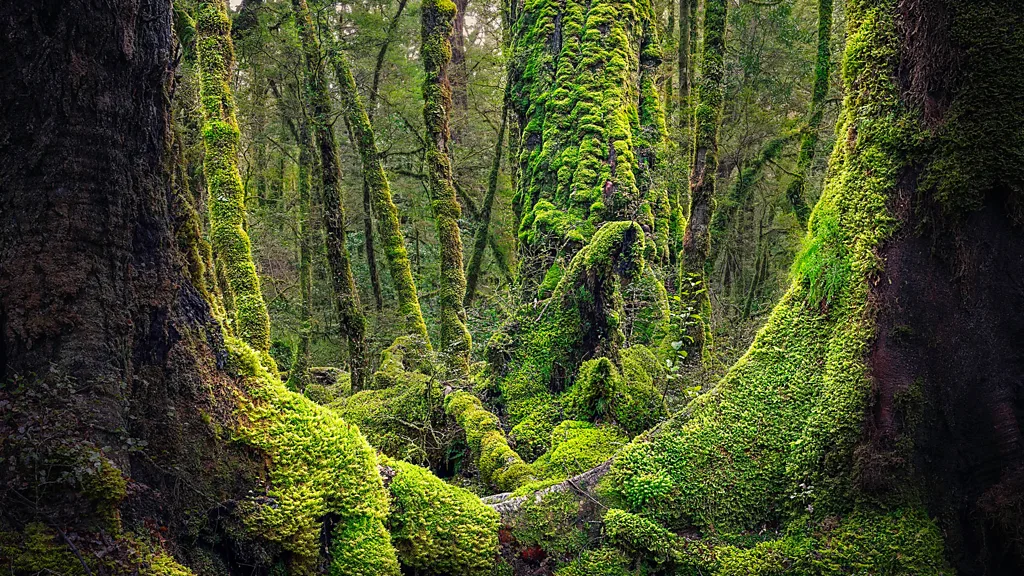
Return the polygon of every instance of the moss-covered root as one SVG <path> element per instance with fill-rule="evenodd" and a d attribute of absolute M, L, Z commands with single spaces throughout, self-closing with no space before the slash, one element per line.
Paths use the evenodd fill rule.
<path fill-rule="evenodd" d="M 334 118 L 315 30 L 306 0 L 291 0 L 302 47 L 305 66 L 304 80 L 307 87 L 304 93 L 312 119 L 311 126 L 319 153 L 321 168 L 321 203 L 320 210 L 326 234 L 327 256 L 339 320 L 340 335 L 348 343 L 349 359 L 354 390 L 362 388 L 366 374 L 366 322 L 359 301 L 359 295 L 351 267 L 351 262 L 346 243 L 345 216 L 341 186 L 341 170 L 333 124 Z"/>
<path fill-rule="evenodd" d="M 230 368 L 243 378 L 249 396 L 239 396 L 239 440 L 264 452 L 269 463 L 266 493 L 254 495 L 240 504 L 239 510 L 246 528 L 261 537 L 277 543 L 292 555 L 290 567 L 293 573 L 306 573 L 314 569 L 321 554 L 321 536 L 326 523 L 336 522 L 330 534 L 333 574 L 360 575 L 399 575 L 398 561 L 383 525 L 389 511 L 389 498 L 378 470 L 377 455 L 357 428 L 346 423 L 336 413 L 286 389 L 283 383 L 264 368 L 257 353 L 240 341 L 229 339 Z"/>
<path fill-rule="evenodd" d="M 458 221 L 461 215 L 461 208 L 456 195 L 448 149 L 450 135 L 449 122 L 452 103 L 448 72 L 451 55 L 450 40 L 456 8 L 452 0 L 425 0 L 422 6 L 422 40 L 421 55 L 425 72 L 423 87 L 424 106 L 423 111 L 427 137 L 426 161 L 427 165 L 427 183 L 441 251 L 441 282 L 439 296 L 440 352 L 451 377 L 464 380 L 468 377 L 471 337 L 467 328 L 464 304 L 466 281 L 463 265 L 463 248 Z"/>
<path fill-rule="evenodd" d="M 466 391 L 456 391 L 445 399 L 446 411 L 465 430 L 467 442 L 477 460 L 482 481 L 500 491 L 510 491 L 523 484 L 535 479 L 529 465 L 510 447 L 497 417 L 485 409 L 478 398 Z"/>
<path fill-rule="evenodd" d="M 392 498 L 391 511 L 387 523 L 399 559 L 404 566 L 434 574 L 455 574 L 471 576 L 490 574 L 498 552 L 499 515 L 472 493 L 447 483 L 433 475 L 429 470 L 404 462 L 384 459 L 383 475 L 390 478 L 388 485 Z"/>
<path fill-rule="evenodd" d="M 727 0 L 708 0 L 705 4 L 704 25 L 699 80 L 696 86 L 693 132 L 693 164 L 690 176 L 690 210 L 684 234 L 679 286 L 688 288 L 683 306 L 689 309 L 687 317 L 693 320 L 686 326 L 687 346 L 691 358 L 698 358 L 705 364 L 710 363 L 711 341 L 710 319 L 711 305 L 706 285 L 705 267 L 710 254 L 710 226 L 714 205 L 716 178 L 718 167 L 718 136 L 723 98 L 724 62 L 727 10 Z"/>
<path fill-rule="evenodd" d="M 234 332 L 255 349 L 266 352 L 270 346 L 270 325 L 268 312 L 262 297 L 259 279 L 252 258 L 249 238 L 243 227 L 245 216 L 244 193 L 238 167 L 239 130 L 235 114 L 234 99 L 229 85 L 234 59 L 226 3 L 222 0 L 199 0 L 196 10 L 196 26 L 201 100 L 204 117 L 203 140 L 205 145 L 204 172 L 209 190 L 212 246 L 218 259 L 222 262 L 234 305 Z"/>
<path fill-rule="evenodd" d="M 372 208 L 399 303 L 399 308 L 408 334 L 420 337 L 430 349 L 430 345 L 413 278 L 397 208 L 393 201 L 389 181 L 383 169 L 372 126 L 358 91 L 347 57 L 329 33 L 326 37 L 330 45 L 330 56 L 338 84 L 343 111 L 350 127 L 361 158 L 364 181 L 369 190 Z"/>

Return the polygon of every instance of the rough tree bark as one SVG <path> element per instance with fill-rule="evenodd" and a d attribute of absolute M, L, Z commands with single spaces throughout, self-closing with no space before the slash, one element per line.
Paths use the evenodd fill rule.
<path fill-rule="evenodd" d="M 175 565 L 166 554 L 124 537 L 126 531 L 158 526 L 168 544 L 189 542 L 188 549 L 207 547 L 222 503 L 257 488 L 258 463 L 237 446 L 220 441 L 200 415 L 226 425 L 223 414 L 230 411 L 232 384 L 218 369 L 226 361 L 221 328 L 200 291 L 186 277 L 184 257 L 175 247 L 171 218 L 170 166 L 171 14 L 169 1 L 111 1 L 99 6 L 89 2 L 7 3 L 0 7 L 0 58 L 4 63 L 0 131 L 0 319 L 0 434 L 5 465 L 0 473 L 0 525 L 5 568 L 30 573 L 51 565 L 82 573 L 104 562 L 129 573 L 160 557 L 169 568 Z"/>
<path fill-rule="evenodd" d="M 336 140 L 332 125 L 333 118 L 320 47 L 316 40 L 316 33 L 306 0 L 291 0 L 302 45 L 306 86 L 305 95 L 310 109 L 313 132 L 320 156 L 321 194 L 320 208 L 326 234 L 327 252 L 342 338 L 347 341 L 353 390 L 361 389 L 365 380 L 367 367 L 366 348 L 366 322 L 360 304 L 358 291 L 351 268 L 351 263 L 346 243 L 345 214 L 341 193 L 341 170 Z"/>
<path fill-rule="evenodd" d="M 452 53 L 450 42 L 456 6 L 449 0 L 427 0 L 422 7 L 422 41 L 421 56 L 426 74 L 423 85 L 424 107 L 423 111 L 427 138 L 426 162 L 427 166 L 427 182 L 441 250 L 441 283 L 439 300 L 440 352 L 448 360 L 450 373 L 454 378 L 463 379 L 468 375 L 471 338 L 466 325 L 466 315 L 463 303 L 466 289 L 466 280 L 463 265 L 463 247 L 458 222 L 461 212 L 454 185 L 449 150 L 450 113 L 452 106 L 452 96 L 448 73 Z"/>

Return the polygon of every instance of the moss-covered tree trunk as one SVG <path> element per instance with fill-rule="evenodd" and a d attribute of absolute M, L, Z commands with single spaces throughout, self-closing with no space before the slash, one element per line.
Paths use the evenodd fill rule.
<path fill-rule="evenodd" d="M 197 3 L 196 28 L 201 103 L 204 116 L 203 137 L 205 146 L 204 171 L 209 190 L 210 202 L 211 235 L 214 254 L 222 263 L 233 308 L 236 334 L 257 350 L 268 351 L 270 344 L 270 327 L 269 316 L 262 296 L 259 279 L 252 259 L 249 238 L 244 228 L 245 214 L 245 195 L 238 169 L 238 146 L 240 137 L 230 85 L 234 57 L 227 6 L 223 0 L 204 0 Z"/>
<path fill-rule="evenodd" d="M 427 168 L 427 183 L 441 251 L 441 279 L 439 302 L 440 352 L 449 362 L 448 366 L 453 377 L 462 378 L 468 375 L 471 339 L 467 326 L 464 304 L 466 281 L 463 265 L 463 248 L 458 221 L 461 215 L 461 208 L 456 196 L 449 153 L 450 119 L 452 96 L 448 73 L 451 56 L 450 40 L 456 8 L 450 0 L 426 0 L 422 7 L 422 36 L 421 55 L 426 75 L 423 85 L 424 107 L 423 111 L 427 138 L 426 160 Z"/>
<path fill-rule="evenodd" d="M 618 455 L 609 474 L 625 510 L 605 515 L 605 531 L 625 566 L 639 556 L 646 566 L 674 565 L 714 575 L 769 572 L 1011 575 L 1024 568 L 1024 548 L 1021 544 L 1024 444 L 1020 424 L 1023 384 L 1017 376 L 1024 365 L 1021 279 L 1024 275 L 1024 231 L 1020 218 L 1024 197 L 1024 105 L 1020 67 L 1024 65 L 1024 15 L 1012 5 L 992 0 L 899 2 L 892 0 L 862 0 L 845 4 L 848 37 L 843 69 L 845 96 L 825 187 L 810 219 L 808 239 L 793 269 L 792 284 L 745 355 L 714 388 L 665 425 Z M 768 522 L 778 527 L 774 536 L 756 543 L 735 541 L 731 535 L 747 534 Z M 678 530 L 709 535 L 700 542 L 676 538 Z"/>
<path fill-rule="evenodd" d="M 506 87 L 499 128 L 487 185 L 487 189 L 478 220 L 478 227 L 474 234 L 473 249 L 467 269 L 467 286 L 465 300 L 465 305 L 469 306 L 473 299 L 476 291 L 485 250 L 490 236 L 490 226 L 491 214 L 496 194 L 501 165 L 501 161 L 508 118 L 509 88 Z"/>
<path fill-rule="evenodd" d="M 313 317 L 312 278 L 313 235 L 310 209 L 312 180 L 315 170 L 315 159 L 307 120 L 303 119 L 299 121 L 298 133 L 299 149 L 297 187 L 298 197 L 298 215 L 297 219 L 299 258 L 298 266 L 301 322 L 295 360 L 290 371 L 288 380 L 289 388 L 302 392 L 310 382 L 309 370 L 311 362 L 310 351 Z"/>
<path fill-rule="evenodd" d="M 667 251 L 669 209 L 667 191 L 650 177 L 661 158 L 661 149 L 666 136 L 662 102 L 657 93 L 657 68 L 661 58 L 652 3 L 642 0 L 605 0 L 589 2 L 547 0 L 524 7 L 516 25 L 512 46 L 512 108 L 514 124 L 522 129 L 516 148 L 517 178 L 513 209 L 522 217 L 518 227 L 520 276 L 525 301 L 548 297 L 572 258 L 606 221 L 637 220 L 651 240 L 647 245 L 651 262 L 659 262 Z"/>
<path fill-rule="evenodd" d="M 710 361 L 711 332 L 710 325 L 711 305 L 705 273 L 705 267 L 710 255 L 710 226 L 713 212 L 718 162 L 718 140 L 723 100 L 724 61 L 727 21 L 727 0 L 704 0 L 703 41 L 699 65 L 699 73 L 693 111 L 693 152 L 690 176 L 690 208 L 684 235 L 679 279 L 683 305 L 687 310 L 689 319 L 685 328 L 686 346 L 692 358 L 697 359 L 706 364 Z"/>
<path fill-rule="evenodd" d="M 362 388 L 366 374 L 366 322 L 361 307 L 346 242 L 345 215 L 341 192 L 341 171 L 336 140 L 333 128 L 333 116 L 321 50 L 316 38 L 316 33 L 306 0 L 291 0 L 303 50 L 306 101 L 311 115 L 312 131 L 319 151 L 321 183 L 320 194 L 320 209 L 326 235 L 327 254 L 342 338 L 347 341 L 353 389 Z"/>
<path fill-rule="evenodd" d="M 383 168 L 370 119 L 360 98 L 348 60 L 345 54 L 332 38 L 328 38 L 329 54 L 335 73 L 344 114 L 351 129 L 362 162 L 364 185 L 368 191 L 389 270 L 398 298 L 400 311 L 407 333 L 422 339 L 426 347 L 431 347 L 418 299 L 416 286 L 413 278 L 397 208 L 393 201 L 389 182 Z"/>
<path fill-rule="evenodd" d="M 829 89 L 829 80 L 831 72 L 831 33 L 833 17 L 833 0 L 819 0 L 818 5 L 817 52 L 812 93 L 808 118 L 801 142 L 793 178 L 786 190 L 786 195 L 801 225 L 806 225 L 810 211 L 806 199 L 806 186 L 807 174 L 815 157 L 819 134 L 824 115 L 824 105 Z"/>

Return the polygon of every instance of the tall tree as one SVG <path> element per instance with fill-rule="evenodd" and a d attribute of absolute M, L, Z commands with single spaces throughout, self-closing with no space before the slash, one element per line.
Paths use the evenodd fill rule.
<path fill-rule="evenodd" d="M 809 214 L 809 210 L 806 199 L 806 186 L 807 174 L 815 157 L 819 134 L 824 114 L 824 105 L 829 89 L 829 80 L 831 73 L 831 33 L 833 17 L 833 0 L 818 0 L 817 54 L 814 73 L 814 79 L 807 123 L 804 129 L 793 178 L 786 190 L 786 195 L 801 225 L 806 225 Z"/>
<path fill-rule="evenodd" d="M 416 286 L 413 277 L 397 208 L 393 201 L 389 181 L 383 167 L 370 119 L 359 95 L 353 74 L 346 55 L 329 33 L 323 37 L 328 44 L 329 56 L 334 69 L 341 99 L 342 112 L 345 116 L 352 131 L 355 143 L 361 158 L 364 185 L 369 192 L 373 212 L 376 218 L 390 273 L 398 298 L 400 311 L 407 333 L 422 338 L 426 347 L 430 349 L 430 342 L 418 299 Z"/>
<path fill-rule="evenodd" d="M 270 346 L 270 321 L 251 254 L 250 240 L 245 230 L 245 194 L 238 168 L 239 130 L 230 85 L 234 56 L 227 6 L 225 0 L 203 0 L 197 3 L 196 18 L 197 49 L 200 80 L 200 97 L 204 116 L 203 137 L 205 147 L 204 170 L 210 198 L 211 235 L 214 254 L 222 263 L 234 309 L 235 330 L 239 337 L 258 350 L 267 351 Z"/>
<path fill-rule="evenodd" d="M 366 321 L 360 306 L 359 296 L 352 270 L 346 243 L 345 215 L 341 192 L 341 169 L 333 126 L 333 113 L 323 64 L 324 56 L 317 41 L 317 33 L 306 0 L 291 0 L 304 56 L 306 88 L 304 92 L 311 116 L 312 130 L 320 156 L 321 194 L 320 210 L 326 234 L 327 253 L 342 337 L 348 342 L 349 360 L 353 388 L 360 389 L 365 379 L 366 365 Z"/>
<path fill-rule="evenodd" d="M 426 74 L 423 84 L 424 106 L 423 110 L 427 139 L 426 160 L 428 188 L 441 251 L 441 281 L 439 301 L 440 351 L 451 363 L 449 367 L 453 376 L 463 378 L 468 375 L 471 337 L 466 325 L 466 315 L 463 303 L 466 289 L 466 280 L 463 265 L 463 248 L 458 221 L 461 215 L 461 208 L 456 196 L 449 153 L 450 117 L 452 98 L 448 72 L 451 56 L 450 38 L 457 6 L 450 0 L 426 0 L 421 9 L 422 39 L 421 56 Z"/>
<path fill-rule="evenodd" d="M 305 119 L 300 119 L 297 131 L 299 149 L 297 186 L 298 198 L 298 214 L 297 218 L 299 263 L 298 268 L 301 324 L 299 330 L 299 339 L 294 362 L 289 373 L 289 387 L 302 392 L 309 383 L 311 358 L 310 348 L 313 323 L 312 274 L 313 236 L 310 210 L 311 206 L 311 183 L 315 170 L 315 160 L 312 153 L 313 149 L 308 123 Z"/>
<path fill-rule="evenodd" d="M 506 87 L 501 115 L 501 119 L 492 160 L 485 197 L 479 215 L 478 227 L 474 234 L 473 249 L 467 271 L 467 286 L 464 304 L 468 307 L 474 297 L 479 279 L 484 253 L 491 235 L 490 230 L 491 213 L 496 195 L 501 166 L 501 162 L 508 117 L 508 109 L 510 96 L 508 83 Z M 495 248 L 495 254 L 499 253 Z"/>
<path fill-rule="evenodd" d="M 727 0 L 704 0 L 703 41 L 693 114 L 693 153 L 690 177 L 690 209 L 683 240 L 683 251 L 680 272 L 680 289 L 688 292 L 684 306 L 688 307 L 694 321 L 688 324 L 686 336 L 690 339 L 688 346 L 690 353 L 706 364 L 710 361 L 711 332 L 710 327 L 711 302 L 707 287 L 705 267 L 710 255 L 710 225 L 713 211 L 718 160 L 718 137 L 722 113 L 727 10 Z"/>

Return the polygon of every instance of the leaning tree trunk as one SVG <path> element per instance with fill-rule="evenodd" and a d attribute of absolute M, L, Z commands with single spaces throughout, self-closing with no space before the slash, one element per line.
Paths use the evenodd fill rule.
<path fill-rule="evenodd" d="M 706 365 L 711 361 L 711 334 L 710 325 L 711 305 L 706 278 L 705 267 L 710 255 L 710 225 L 713 211 L 718 161 L 718 135 L 720 126 L 723 95 L 725 41 L 727 21 L 727 0 L 705 0 L 703 39 L 699 76 L 693 112 L 693 153 L 690 177 L 690 204 L 689 215 L 684 233 L 679 283 L 688 322 L 684 329 L 687 351 Z"/>
<path fill-rule="evenodd" d="M 235 332 L 256 350 L 267 351 L 270 345 L 270 325 L 268 312 L 262 296 L 259 279 L 251 255 L 251 247 L 245 228 L 245 195 L 238 169 L 238 148 L 240 135 L 230 83 L 234 62 L 234 54 L 226 3 L 222 0 L 203 0 L 197 5 L 196 26 L 201 105 L 204 115 L 203 138 L 205 145 L 204 170 L 210 198 L 211 235 L 214 254 L 222 263 L 234 309 Z"/>
<path fill-rule="evenodd" d="M 345 215 L 341 192 L 341 170 L 336 140 L 332 125 L 333 117 L 320 48 L 315 37 L 316 33 L 306 0 L 292 0 L 305 63 L 306 101 L 310 108 L 313 131 L 320 157 L 321 195 L 320 209 L 326 234 L 327 254 L 342 336 L 348 343 L 349 359 L 353 389 L 361 389 L 366 377 L 367 362 L 366 353 L 366 323 L 361 307 L 346 242 Z"/>
<path fill-rule="evenodd" d="M 427 146 L 426 152 L 427 182 L 441 250 L 441 281 L 439 301 L 440 347 L 441 354 L 448 359 L 452 377 L 464 379 L 468 374 L 471 337 L 466 325 L 466 315 L 463 303 L 466 289 L 466 281 L 463 266 L 463 248 L 458 221 L 461 215 L 461 208 L 456 196 L 449 153 L 449 122 L 452 105 L 452 97 L 448 74 L 451 51 L 450 41 L 456 9 L 451 0 L 427 0 L 422 7 L 422 45 L 421 54 L 426 74 L 423 85 L 424 110 Z"/>
<path fill-rule="evenodd" d="M 353 137 L 362 162 L 364 186 L 368 192 L 387 260 L 390 274 L 398 297 L 400 313 L 405 325 L 406 333 L 421 338 L 426 347 L 430 349 L 430 342 L 418 299 L 416 286 L 413 278 L 397 208 L 392 199 L 390 185 L 382 164 L 370 119 L 360 98 L 347 57 L 332 37 L 326 40 L 330 43 L 329 54 L 338 84 L 343 112 L 353 133 Z"/>

